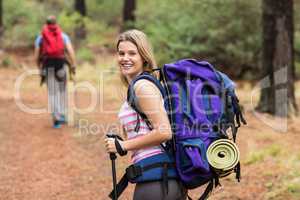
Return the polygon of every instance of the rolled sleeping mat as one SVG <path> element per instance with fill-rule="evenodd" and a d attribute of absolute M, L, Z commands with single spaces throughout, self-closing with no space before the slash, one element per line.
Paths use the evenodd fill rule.
<path fill-rule="evenodd" d="M 228 175 L 232 172 L 234 168 L 238 163 L 240 158 L 240 154 L 237 145 L 232 141 L 228 139 L 220 139 L 215 141 L 208 147 L 207 152 L 207 157 L 208 161 L 211 166 L 220 177 L 223 177 Z"/>

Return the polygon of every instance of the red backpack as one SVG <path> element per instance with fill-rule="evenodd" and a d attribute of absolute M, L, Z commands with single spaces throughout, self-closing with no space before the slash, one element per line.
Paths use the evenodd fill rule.
<path fill-rule="evenodd" d="M 64 44 L 62 36 L 62 32 L 59 26 L 55 24 L 49 24 L 51 25 L 46 25 L 43 27 L 42 34 L 42 44 L 41 51 L 44 58 L 64 58 Z"/>

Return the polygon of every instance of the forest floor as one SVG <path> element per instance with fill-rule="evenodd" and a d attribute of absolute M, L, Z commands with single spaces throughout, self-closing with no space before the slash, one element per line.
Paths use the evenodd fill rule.
<path fill-rule="evenodd" d="M 115 130 L 119 128 L 117 121 L 117 112 L 124 96 L 124 89 L 119 85 L 118 78 L 113 69 L 106 67 L 104 71 L 98 64 L 97 67 L 84 66 L 79 69 L 77 83 L 81 83 L 91 90 L 81 89 L 74 95 L 70 93 L 70 99 L 76 99 L 76 105 L 82 109 L 88 107 L 93 99 L 97 100 L 94 108 L 83 114 L 78 114 L 70 116 L 80 120 L 76 127 L 64 126 L 60 129 L 53 129 L 49 112 L 34 114 L 24 110 L 24 105 L 28 108 L 36 110 L 47 107 L 47 95 L 45 86 L 40 87 L 38 76 L 23 76 L 26 71 L 33 69 L 32 62 L 29 57 L 28 60 L 17 60 L 17 67 L 0 68 L 0 200 L 105 200 L 112 187 L 111 164 L 103 145 L 104 134 L 109 130 Z M 243 105 L 248 125 L 241 128 L 238 134 L 238 144 L 241 154 L 242 178 L 240 183 L 235 182 L 234 175 L 221 179 L 222 186 L 214 190 L 209 200 L 262 200 L 266 199 L 283 200 L 293 200 L 300 199 L 300 126 L 300 118 L 296 117 L 288 120 L 274 118 L 254 112 L 253 107 L 258 98 L 258 94 L 254 90 L 254 85 L 244 82 L 238 82 L 238 88 L 237 92 Z M 118 180 L 121 177 L 129 159 L 125 158 L 118 158 L 117 163 Z M 134 186 L 130 185 L 120 199 L 131 199 Z M 202 188 L 188 192 L 193 197 L 198 197 Z M 297 87 L 297 99 L 300 106 L 299 86 L 298 82 Z M 107 64 L 106 60 L 113 59 L 109 56 L 103 63 Z M 96 82 L 98 78 L 102 78 L 102 82 Z M 69 82 L 70 92 L 73 86 Z M 20 88 L 16 89 L 20 81 Z"/>

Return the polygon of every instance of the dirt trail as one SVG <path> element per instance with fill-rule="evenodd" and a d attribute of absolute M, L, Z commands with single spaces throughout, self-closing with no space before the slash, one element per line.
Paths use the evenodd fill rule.
<path fill-rule="evenodd" d="M 103 185 L 109 185 L 110 178 L 109 163 L 106 155 L 100 145 L 94 138 L 88 137 L 89 142 L 84 142 L 74 133 L 78 130 L 65 126 L 61 129 L 52 129 L 51 124 L 50 115 L 46 114 L 34 115 L 23 112 L 17 106 L 13 97 L 14 81 L 19 73 L 9 70 L 1 70 L 1 76 L 0 80 L 1 84 L 0 103 L 0 126 L 1 124 L 0 141 L 0 199 L 6 200 L 15 199 L 25 200 L 44 199 L 100 199 L 104 192 L 108 193 L 108 188 L 103 187 Z M 22 101 L 31 105 L 39 105 L 46 102 L 43 96 L 38 97 L 26 91 L 22 96 Z"/>
<path fill-rule="evenodd" d="M 109 159 L 103 148 L 103 130 L 98 130 L 97 134 L 78 135 L 78 129 L 66 126 L 59 130 L 52 129 L 49 114 L 32 115 L 21 111 L 14 99 L 14 84 L 17 77 L 23 72 L 19 69 L 0 69 L 0 188 L 0 200 L 87 200 L 106 199 L 111 187 L 111 172 Z M 264 199 L 264 195 L 268 190 L 267 183 L 278 180 L 283 169 L 279 168 L 272 159 L 266 159 L 262 162 L 251 165 L 242 166 L 243 178 L 241 183 L 237 184 L 232 176 L 222 180 L 223 187 L 216 190 L 210 199 L 222 200 L 231 199 L 253 200 Z M 290 132 L 285 133 L 285 137 L 266 126 L 250 112 L 247 112 L 248 126 L 241 131 L 239 137 L 239 144 L 242 154 L 242 159 L 245 160 L 250 149 L 259 149 L 275 143 L 279 145 L 287 146 L 295 152 L 299 152 L 298 142 L 300 138 L 299 118 L 291 123 Z M 21 100 L 35 107 L 46 105 L 47 100 L 45 88 L 40 89 L 37 84 L 35 93 L 25 87 Z M 116 120 L 115 114 L 105 114 L 97 111 L 84 117 L 100 124 L 109 124 Z M 126 165 L 126 158 L 118 159 L 118 178 Z M 120 199 L 131 199 L 133 187 L 131 185 Z M 109 102 L 109 106 L 117 106 L 120 102 L 116 100 Z M 85 95 L 81 95 L 81 101 L 86 102 L 90 99 Z M 190 193 L 194 197 L 198 196 L 199 189 Z M 272 172 L 267 177 L 266 170 Z"/>

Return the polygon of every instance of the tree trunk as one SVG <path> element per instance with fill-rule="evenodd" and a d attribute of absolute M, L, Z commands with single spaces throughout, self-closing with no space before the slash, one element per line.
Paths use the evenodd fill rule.
<path fill-rule="evenodd" d="M 75 6 L 74 6 L 76 11 L 82 15 L 82 16 L 86 16 L 86 9 L 85 0 L 75 0 Z"/>
<path fill-rule="evenodd" d="M 2 37 L 3 31 L 4 30 L 3 25 L 3 7 L 2 0 L 0 0 L 0 39 Z"/>
<path fill-rule="evenodd" d="M 84 21 L 82 18 L 86 16 L 86 7 L 85 0 L 75 0 L 74 8 L 76 12 L 78 12 L 82 17 L 81 19 L 76 22 L 76 27 L 74 31 L 75 33 L 75 38 L 81 40 L 86 38 L 86 33 Z"/>
<path fill-rule="evenodd" d="M 122 29 L 124 30 L 134 28 L 135 16 L 136 2 L 135 0 L 124 0 L 123 11 L 123 25 Z"/>
<path fill-rule="evenodd" d="M 266 112 L 278 116 L 284 117 L 289 115 L 298 114 L 298 108 L 296 104 L 294 90 L 295 69 L 294 62 L 294 35 L 293 12 L 293 0 L 263 0 L 263 16 L 262 20 L 263 30 L 263 56 L 262 60 L 263 74 L 263 83 L 261 92 L 260 101 L 257 107 L 257 111 Z"/>

